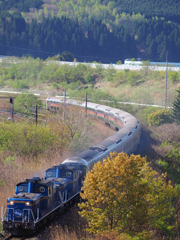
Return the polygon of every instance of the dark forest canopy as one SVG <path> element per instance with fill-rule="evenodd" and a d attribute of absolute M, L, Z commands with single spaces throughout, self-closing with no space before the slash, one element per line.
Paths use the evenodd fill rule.
<path fill-rule="evenodd" d="M 134 12 L 135 14 L 139 13 L 144 14 L 146 18 L 158 17 L 159 18 L 163 17 L 168 20 L 170 20 L 176 22 L 180 22 L 180 1 L 178 0 L 149 0 L 151 1 L 143 0 L 116 0 L 115 1 L 121 12 L 124 12 L 132 14 Z"/>
<path fill-rule="evenodd" d="M 58 15 L 55 17 L 47 15 L 43 15 L 43 7 L 41 10 L 41 17 L 37 11 L 31 20 L 27 22 L 26 15 L 16 12 L 0 11 L 0 49 L 1 55 L 11 55 L 20 56 L 29 54 L 35 57 L 39 57 L 44 59 L 50 56 L 60 54 L 64 51 L 68 51 L 79 61 L 89 61 L 114 62 L 119 60 L 123 61 L 127 58 L 135 58 L 139 57 L 144 60 L 157 61 L 166 61 L 166 51 L 168 51 L 168 60 L 172 62 L 180 62 L 180 28 L 178 24 L 172 21 L 168 21 L 164 18 L 157 17 L 165 17 L 170 19 L 170 15 L 177 17 L 177 23 L 180 6 L 180 2 L 176 1 L 170 2 L 166 0 L 162 1 L 154 1 L 136 0 L 98 1 L 93 5 L 91 0 L 86 3 L 82 0 L 82 5 L 77 2 L 67 2 L 71 5 L 71 11 L 76 4 L 77 9 L 73 10 L 74 15 L 67 17 L 71 12 L 67 6 L 66 0 L 55 1 L 62 15 Z M 11 0 L 9 1 L 0 1 L 0 8 L 6 10 L 10 8 L 7 6 L 16 7 L 19 3 L 27 8 L 21 7 L 24 12 L 30 7 L 41 7 L 41 0 L 36 1 L 22 0 Z M 92 12 L 90 10 L 86 17 L 87 6 L 91 6 Z M 86 12 L 79 12 L 76 17 L 76 14 L 80 8 Z M 145 14 L 146 18 L 142 15 L 137 13 Z M 170 11 L 174 9 L 174 14 Z M 90 14 L 93 15 L 90 19 Z M 129 13 L 133 15 L 125 14 Z"/>
<path fill-rule="evenodd" d="M 2 55 L 10 55 L 21 56 L 24 54 L 30 54 L 36 57 L 46 58 L 55 54 L 65 51 L 69 51 L 75 56 L 85 56 L 94 58 L 93 60 L 99 59 L 114 58 L 118 60 L 121 58 L 123 59 L 131 56 L 132 54 L 136 56 L 137 55 L 134 37 L 133 39 L 130 35 L 127 29 L 126 31 L 123 26 L 117 27 L 114 32 L 110 32 L 100 19 L 99 21 L 92 19 L 90 23 L 87 37 L 84 33 L 82 27 L 79 26 L 78 21 L 73 21 L 64 17 L 60 18 L 46 19 L 40 24 L 36 20 L 32 20 L 30 26 L 27 26 L 23 18 L 18 18 L 9 15 L 6 17 L 1 17 L 0 26 L 2 32 L 0 35 L 0 50 Z M 20 20 L 22 22 L 18 24 Z"/>
<path fill-rule="evenodd" d="M 9 1 L 5 0 L 1 0 L 0 2 L 0 6 L 1 10 L 5 11 L 9 10 L 13 8 L 15 8 L 21 12 L 28 12 L 29 10 L 29 8 L 38 8 L 43 4 L 42 0 L 7 0 Z"/>

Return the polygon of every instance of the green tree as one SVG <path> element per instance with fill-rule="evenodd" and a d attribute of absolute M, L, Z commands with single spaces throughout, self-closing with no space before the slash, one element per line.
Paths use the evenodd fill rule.
<path fill-rule="evenodd" d="M 28 114 L 32 112 L 32 108 L 36 106 L 36 105 L 41 106 L 42 106 L 42 101 L 38 99 L 35 95 L 28 92 L 24 92 L 20 94 L 19 94 L 14 103 L 14 110 L 18 112 L 25 113 L 23 114 Z"/>
<path fill-rule="evenodd" d="M 89 70 L 88 72 L 85 76 L 84 79 L 86 83 L 91 83 L 94 79 L 91 72 Z"/>
<path fill-rule="evenodd" d="M 55 137 L 49 127 L 44 125 L 40 125 L 40 124 L 36 126 L 34 123 L 25 121 L 22 123 L 14 123 L 10 122 L 1 124 L 0 133 L 0 151 L 3 150 L 7 150 L 21 156 L 30 156 L 34 157 L 38 155 L 38 154 L 42 154 L 46 149 L 51 148 L 51 147 L 54 142 Z"/>
<path fill-rule="evenodd" d="M 148 125 L 148 116 L 155 111 L 154 107 L 146 107 L 144 108 L 139 110 L 138 117 L 137 117 L 141 123 L 142 124 Z"/>
<path fill-rule="evenodd" d="M 60 54 L 60 59 L 61 61 L 65 61 L 72 62 L 73 60 L 73 55 L 68 51 L 63 51 L 61 55 Z"/>
<path fill-rule="evenodd" d="M 128 84 L 130 84 L 132 86 L 137 84 L 137 83 L 141 78 L 141 74 L 138 72 L 133 71 L 129 71 L 127 76 L 127 80 Z"/>
<path fill-rule="evenodd" d="M 121 59 L 120 61 L 119 59 L 116 63 L 116 65 L 121 65 L 122 63 Z"/>
<path fill-rule="evenodd" d="M 177 92 L 178 94 L 175 101 L 173 102 L 172 117 L 176 122 L 176 123 L 180 124 L 180 89 L 178 89 Z"/>
<path fill-rule="evenodd" d="M 170 75 L 170 81 L 173 83 L 177 82 L 178 80 L 179 82 L 179 76 L 178 72 L 174 71 L 175 72 L 171 72 Z"/>

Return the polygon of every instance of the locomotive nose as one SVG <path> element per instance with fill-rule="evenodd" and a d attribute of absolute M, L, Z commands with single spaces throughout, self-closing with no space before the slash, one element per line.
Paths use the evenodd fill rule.
<path fill-rule="evenodd" d="M 18 209 L 17 208 L 14 212 L 15 219 L 20 220 L 22 220 L 22 210 Z"/>

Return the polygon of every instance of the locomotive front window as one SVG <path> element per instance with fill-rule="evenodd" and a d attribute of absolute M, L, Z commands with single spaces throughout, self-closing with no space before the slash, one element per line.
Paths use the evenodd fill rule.
<path fill-rule="evenodd" d="M 62 177 L 71 177 L 72 173 L 70 172 L 62 172 Z"/>
<path fill-rule="evenodd" d="M 40 192 L 45 192 L 45 187 L 40 187 Z"/>
<path fill-rule="evenodd" d="M 41 193 L 45 192 L 46 188 L 45 190 L 45 187 L 41 186 L 35 186 L 35 191 L 33 192 L 37 193 Z"/>
<path fill-rule="evenodd" d="M 17 192 L 28 192 L 28 186 L 18 186 L 17 190 L 19 191 Z"/>
<path fill-rule="evenodd" d="M 48 171 L 47 173 L 47 177 L 56 177 L 56 172 L 54 171 Z"/>

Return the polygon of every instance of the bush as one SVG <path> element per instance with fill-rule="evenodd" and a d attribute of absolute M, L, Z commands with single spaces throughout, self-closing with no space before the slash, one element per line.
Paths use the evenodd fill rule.
<path fill-rule="evenodd" d="M 50 148 L 53 142 L 54 136 L 52 133 L 49 128 L 44 125 L 36 125 L 29 122 L 19 123 L 14 123 L 10 122 L 8 123 L 1 123 L 0 134 L 0 150 L 8 150 L 13 152 L 20 156 L 24 155 L 25 156 L 31 156 L 33 157 L 44 152 L 46 149 Z"/>
<path fill-rule="evenodd" d="M 157 126 L 167 123 L 171 123 L 172 121 L 171 115 L 171 111 L 168 109 L 169 110 L 163 109 L 152 113 L 148 116 L 148 120 L 149 126 Z"/>
<path fill-rule="evenodd" d="M 137 84 L 137 83 L 141 78 L 141 73 L 133 71 L 130 71 L 128 74 L 127 79 L 127 83 L 131 85 L 132 86 L 136 84 Z"/>
<path fill-rule="evenodd" d="M 58 89 L 59 87 L 57 83 L 53 82 L 51 86 L 52 89 Z"/>
<path fill-rule="evenodd" d="M 28 89 L 29 88 L 29 84 L 24 80 L 15 80 L 11 82 L 11 87 L 17 89 Z"/>
<path fill-rule="evenodd" d="M 178 82 L 176 81 L 180 81 L 179 80 L 178 72 L 171 72 L 170 75 L 170 81 L 173 83 Z"/>
<path fill-rule="evenodd" d="M 148 124 L 148 117 L 149 115 L 157 110 L 155 107 L 147 107 L 142 109 L 141 109 L 138 114 L 138 118 L 140 122 L 146 125 Z"/>
<path fill-rule="evenodd" d="M 115 88 L 116 87 L 125 82 L 126 80 L 126 75 L 125 71 L 116 71 L 114 77 L 113 75 L 112 83 L 115 84 Z"/>
<path fill-rule="evenodd" d="M 86 83 L 90 83 L 94 81 L 94 79 L 91 72 L 89 70 L 88 72 L 84 78 L 84 79 Z"/>

